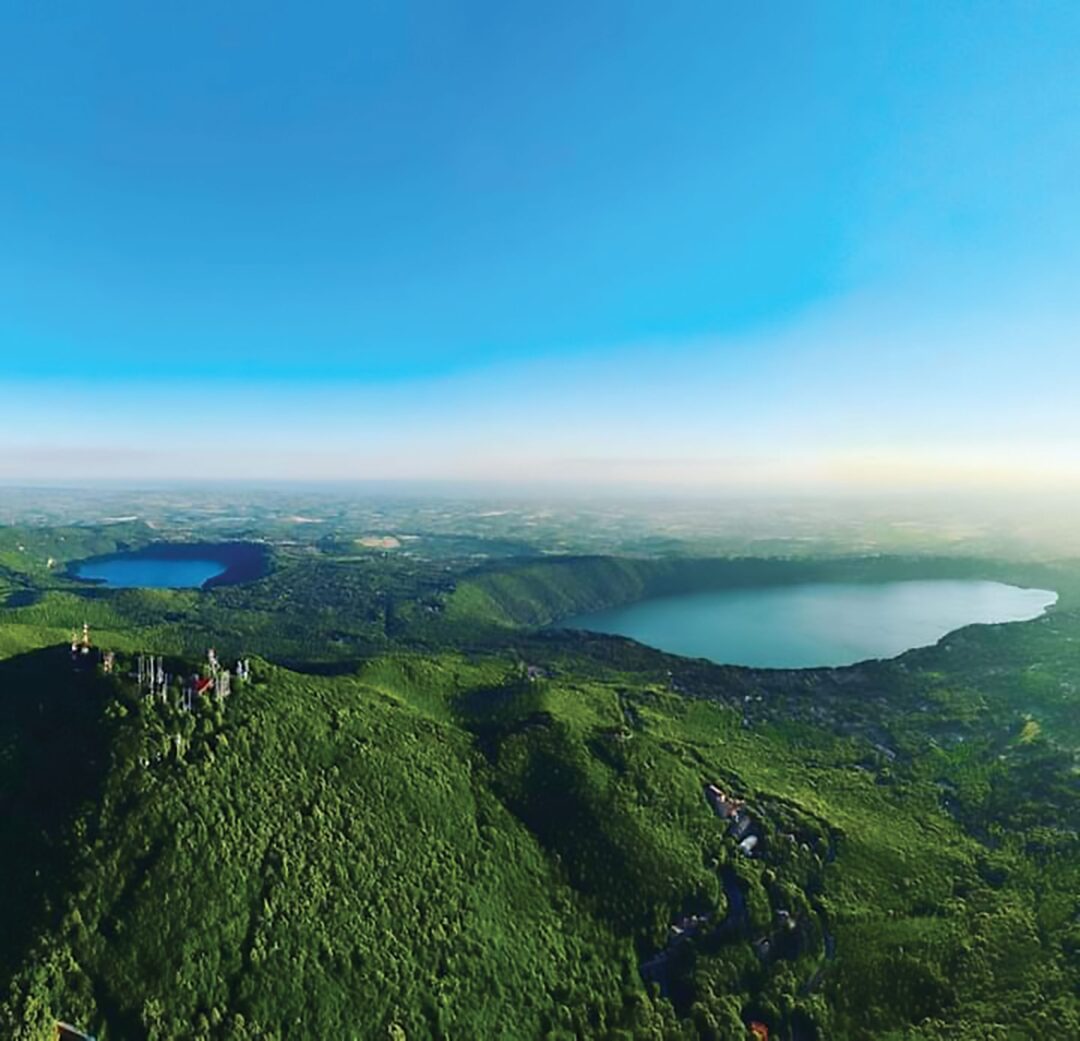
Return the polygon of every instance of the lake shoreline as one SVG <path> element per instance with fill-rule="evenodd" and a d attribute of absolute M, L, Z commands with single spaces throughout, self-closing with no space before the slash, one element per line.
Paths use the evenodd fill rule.
<path fill-rule="evenodd" d="M 1021 622 L 1038 618 L 1059 601 L 1056 591 L 974 579 L 922 579 L 866 583 L 824 582 L 700 591 L 646 598 L 628 604 L 560 619 L 555 628 L 621 636 L 667 653 L 708 660 L 717 664 L 763 669 L 839 668 L 874 660 L 894 658 L 911 650 L 932 646 L 951 633 L 970 625 Z"/>
<path fill-rule="evenodd" d="M 189 543 L 159 542 L 133 549 L 119 549 L 113 552 L 70 562 L 65 574 L 73 580 L 105 589 L 140 588 L 197 588 L 204 591 L 220 586 L 235 585 L 255 581 L 270 572 L 270 555 L 268 547 L 260 543 L 250 542 L 193 542 Z M 108 579 L 88 577 L 80 573 L 85 568 L 117 562 L 191 562 L 213 562 L 223 569 L 195 586 L 111 584 Z"/>

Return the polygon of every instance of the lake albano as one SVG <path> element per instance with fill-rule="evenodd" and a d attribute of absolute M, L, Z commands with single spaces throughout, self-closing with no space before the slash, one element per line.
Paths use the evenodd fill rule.
<path fill-rule="evenodd" d="M 874 583 L 820 583 L 719 590 L 660 597 L 560 620 L 559 626 L 620 635 L 668 652 L 722 663 L 758 667 L 793 668 L 846 665 L 867 659 L 892 657 L 911 649 L 934 644 L 947 633 L 970 624 L 1014 622 L 1036 618 L 1057 600 L 1056 592 L 1025 588 L 992 581 L 960 580 L 923 580 Z"/>

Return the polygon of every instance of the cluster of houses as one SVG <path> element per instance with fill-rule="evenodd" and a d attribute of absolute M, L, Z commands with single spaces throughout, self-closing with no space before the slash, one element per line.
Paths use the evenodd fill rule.
<path fill-rule="evenodd" d="M 714 783 L 706 783 L 703 788 L 706 799 L 715 814 L 725 823 L 727 832 L 736 842 L 740 851 L 748 857 L 760 856 L 764 835 L 760 821 L 756 819 L 744 800 L 726 792 Z M 708 917 L 701 915 L 682 916 L 671 926 L 667 946 L 639 967 L 645 981 L 655 981 L 660 985 L 661 993 L 667 993 L 672 956 L 678 948 L 708 924 Z M 786 909 L 775 910 L 775 928 L 750 944 L 760 959 L 768 960 L 776 943 L 790 944 L 799 925 L 796 916 Z M 769 1041 L 770 1030 L 767 1024 L 756 1019 L 747 1019 L 746 1024 L 748 1041 Z M 728 920 L 738 920 L 738 913 L 731 903 L 736 897 L 729 895 Z M 790 833 L 784 836 L 793 843 L 797 842 L 796 835 Z M 826 952 L 829 957 L 829 939 L 826 933 Z M 742 914 L 746 922 L 750 920 L 743 909 Z M 716 933 L 724 928 L 723 922 Z"/>
<path fill-rule="evenodd" d="M 752 857 L 761 840 L 760 830 L 744 801 L 728 795 L 714 783 L 705 784 L 705 797 L 718 817 L 728 823 L 728 833 L 736 841 L 741 852 Z"/>
<path fill-rule="evenodd" d="M 760 856 L 764 835 L 761 822 L 756 819 L 744 800 L 726 792 L 713 782 L 704 784 L 704 797 L 713 811 L 726 826 L 726 832 L 738 845 L 738 849 L 748 857 Z M 671 983 L 669 976 L 673 955 L 680 947 L 709 925 L 708 915 L 684 915 L 671 924 L 667 945 L 639 966 L 644 980 L 659 983 L 661 993 L 667 993 Z M 759 958 L 767 961 L 774 943 L 795 932 L 799 926 L 796 917 L 785 908 L 775 911 L 775 929 L 751 943 Z M 755 1019 L 747 1019 L 746 1024 L 748 1041 L 769 1041 L 770 1030 L 767 1024 Z M 740 922 L 740 911 L 731 903 L 738 899 L 736 886 L 736 896 L 729 895 L 729 909 L 726 921 Z M 722 922 L 712 935 L 720 935 L 726 924 Z M 743 899 L 742 921 L 749 923 Z M 792 842 L 797 841 L 793 833 L 787 836 Z"/>
<path fill-rule="evenodd" d="M 692 936 L 709 923 L 709 916 L 693 914 L 681 917 L 670 928 L 670 936 L 672 941 L 685 937 Z"/>

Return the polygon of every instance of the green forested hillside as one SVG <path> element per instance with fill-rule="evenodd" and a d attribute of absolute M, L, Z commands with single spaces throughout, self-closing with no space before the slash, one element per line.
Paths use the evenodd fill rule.
<path fill-rule="evenodd" d="M 582 683 L 525 679 L 509 660 L 446 657 L 385 659 L 355 678 L 309 678 L 264 664 L 226 703 L 189 715 L 117 690 L 82 692 L 99 703 L 113 759 L 98 805 L 86 807 L 64 852 L 74 872 L 53 926 L 40 932 L 20 973 L 6 1014 L 11 1037 L 48 1037 L 34 1025 L 58 1016 L 92 1025 L 100 1038 L 273 1037 L 739 1037 L 749 1016 L 770 1023 L 781 1037 L 945 1037 L 964 1024 L 1076 1024 L 1075 965 L 1067 955 L 1076 864 L 1007 845 L 990 852 L 965 833 L 941 806 L 930 779 L 883 784 L 885 769 L 868 770 L 860 744 L 781 724 L 746 729 L 731 709 L 628 684 L 629 676 Z M 702 795 L 712 779 L 750 801 L 764 844 L 758 856 L 740 854 Z M 665 949 L 671 924 L 688 914 L 708 915 L 710 925 L 675 950 L 659 982 L 646 986 L 637 967 Z"/>
<path fill-rule="evenodd" d="M 449 625 L 458 621 L 465 630 L 482 622 L 497 626 L 546 625 L 559 619 L 652 596 L 729 587 L 754 587 L 811 582 L 873 582 L 918 578 L 975 577 L 1061 585 L 1061 569 L 1031 564 L 1014 565 L 971 558 L 881 556 L 814 559 L 719 558 L 715 559 L 596 557 L 556 557 L 527 562 L 501 562 L 473 569 L 466 574 L 449 597 L 443 622 Z M 1065 596 L 1072 602 L 1074 588 L 1080 594 L 1075 577 L 1071 575 Z"/>
<path fill-rule="evenodd" d="M 107 1039 L 346 1038 L 745 1038 L 751 1021 L 785 1041 L 1080 1037 L 1080 789 L 1072 692 L 1080 688 L 1073 570 L 1055 572 L 1061 607 L 1035 623 L 969 629 L 894 661 L 788 673 L 727 668 L 662 654 L 618 638 L 536 631 L 522 624 L 680 580 L 680 564 L 593 560 L 435 572 L 407 563 L 356 581 L 350 564 L 284 557 L 257 583 L 206 592 L 48 590 L 0 617 L 0 774 L 3 823 L 3 1037 L 44 1040 L 59 1017 Z M 261 655 L 223 704 L 206 697 L 193 712 L 141 696 L 129 676 L 138 651 L 164 653 L 173 672 L 195 669 L 219 619 L 230 623 L 215 644 Z M 72 670 L 62 641 L 78 607 L 89 612 L 98 646 L 119 652 L 115 674 Z M 709 783 L 741 802 L 755 844 L 744 851 L 704 794 Z M 906 565 L 887 561 L 843 564 L 849 575 L 886 575 Z M 739 561 L 703 569 L 732 581 L 754 565 Z M 332 645 L 368 627 L 368 641 L 334 657 Z M 307 672 L 282 666 L 308 650 Z M 1006 575 L 1008 566 L 984 564 L 982 574 Z"/>

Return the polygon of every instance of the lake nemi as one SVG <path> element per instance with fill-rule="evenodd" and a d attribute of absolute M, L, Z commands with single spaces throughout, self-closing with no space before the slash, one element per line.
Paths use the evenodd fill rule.
<path fill-rule="evenodd" d="M 108 588 L 158 588 L 162 589 L 207 588 L 211 585 L 229 585 L 256 580 L 269 572 L 269 555 L 265 546 L 257 543 L 238 542 L 160 542 L 133 549 L 121 549 L 112 553 L 74 562 L 67 569 L 71 577 L 93 582 Z"/>
<path fill-rule="evenodd" d="M 823 583 L 717 590 L 649 599 L 621 607 L 562 619 L 559 626 L 625 636 L 667 652 L 724 663 L 758 667 L 794 668 L 845 665 L 866 659 L 892 657 L 910 649 L 933 644 L 949 632 L 970 624 L 1024 621 L 1039 616 L 1058 599 L 1054 591 L 1029 589 L 991 581 L 954 580 L 928 580 L 875 583 Z"/>
<path fill-rule="evenodd" d="M 120 557 L 86 562 L 75 568 L 76 577 L 97 582 L 113 588 L 198 588 L 211 579 L 223 574 L 227 569 L 227 564 L 209 559 L 176 559 L 141 557 Z"/>

